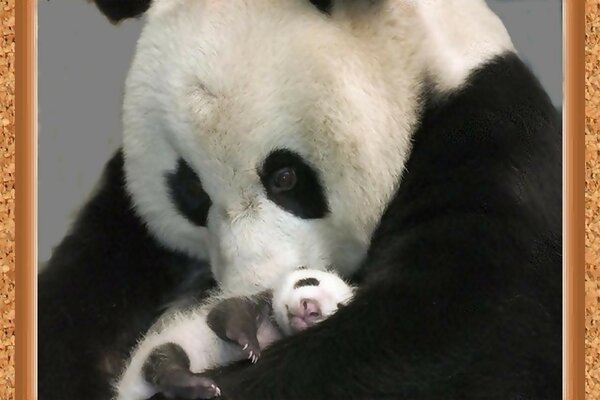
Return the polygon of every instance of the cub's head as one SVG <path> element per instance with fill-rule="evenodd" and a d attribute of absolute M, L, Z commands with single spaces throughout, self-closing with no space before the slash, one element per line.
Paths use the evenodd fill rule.
<path fill-rule="evenodd" d="M 286 274 L 278 281 L 274 288 L 272 298 L 272 305 L 273 315 L 280 329 L 287 335 L 299 332 L 317 324 L 328 318 L 352 299 L 354 289 L 336 274 L 332 272 L 317 270 L 305 269 L 301 268 Z"/>
<path fill-rule="evenodd" d="M 370 237 L 399 181 L 421 109 L 422 82 L 432 75 L 431 51 L 422 49 L 429 39 L 421 8 L 411 1 L 356 1 L 260 0 L 155 0 L 151 3 L 128 0 L 132 8 L 110 13 L 114 20 L 146 11 L 146 21 L 125 87 L 123 119 L 127 185 L 137 211 L 157 238 L 171 247 L 201 258 L 208 257 L 218 282 L 229 288 L 249 282 L 265 288 L 283 273 L 302 265 L 318 270 L 333 266 L 344 275 L 355 270 L 367 251 Z M 110 0 L 96 0 L 106 7 Z M 449 82 L 459 76 L 453 70 Z"/>

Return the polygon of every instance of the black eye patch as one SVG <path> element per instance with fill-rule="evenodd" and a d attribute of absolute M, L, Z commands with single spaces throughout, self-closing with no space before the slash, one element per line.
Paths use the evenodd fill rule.
<path fill-rule="evenodd" d="M 329 211 L 323 188 L 315 170 L 305 162 L 303 158 L 297 154 L 288 150 L 275 150 L 265 160 L 258 173 L 269 199 L 283 209 L 292 214 L 304 219 L 312 219 L 323 218 Z M 295 179 L 295 184 L 288 190 L 282 191 L 278 189 L 277 180 L 279 174 L 282 169 L 290 169 L 294 171 Z"/>
<path fill-rule="evenodd" d="M 301 287 L 310 286 L 319 286 L 320 282 L 318 279 L 314 278 L 306 278 L 298 280 L 295 284 L 293 288 L 296 289 Z"/>
<path fill-rule="evenodd" d="M 331 10 L 333 1 L 331 0 L 310 0 L 310 3 L 314 5 L 317 9 L 324 13 L 329 14 L 331 13 Z"/>
<path fill-rule="evenodd" d="M 209 196 L 204 190 L 198 176 L 184 160 L 179 158 L 176 170 L 166 175 L 166 180 L 170 195 L 178 210 L 188 219 L 197 226 L 206 226 L 208 212 L 212 203 Z"/>

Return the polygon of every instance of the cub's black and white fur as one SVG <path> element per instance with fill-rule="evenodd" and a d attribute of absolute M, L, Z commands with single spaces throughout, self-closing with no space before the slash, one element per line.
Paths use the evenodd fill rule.
<path fill-rule="evenodd" d="M 248 296 L 227 297 L 224 293 L 214 297 L 209 302 L 182 310 L 172 311 L 163 316 L 138 345 L 116 387 L 116 400 L 145 400 L 160 392 L 171 397 L 177 396 L 188 399 L 211 398 L 220 395 L 220 390 L 213 380 L 202 374 L 205 370 L 245 359 L 257 362 L 263 350 L 284 335 L 290 335 L 304 330 L 326 319 L 351 299 L 353 289 L 335 273 L 306 269 L 300 269 L 287 274 L 271 290 Z"/>
<path fill-rule="evenodd" d="M 216 281 L 226 292 L 259 293 L 302 264 L 321 271 L 334 264 L 343 278 L 354 277 L 360 285 L 351 302 L 322 323 L 270 345 L 257 364 L 239 363 L 205 372 L 229 399 L 345 399 L 560 399 L 562 364 L 561 119 L 538 82 L 516 54 L 504 26 L 482 0 L 340 0 L 332 1 L 274 0 L 96 0 L 114 18 L 132 17 L 147 8 L 146 21 L 125 87 L 123 111 L 124 149 L 108 164 L 104 180 L 41 275 L 38 282 L 39 394 L 40 400 L 107 399 L 111 396 L 110 382 L 137 341 L 171 302 L 191 294 L 202 300 Z"/>

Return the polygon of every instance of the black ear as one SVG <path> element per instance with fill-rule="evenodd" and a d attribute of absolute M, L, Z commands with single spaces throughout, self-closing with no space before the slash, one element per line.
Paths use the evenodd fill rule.
<path fill-rule="evenodd" d="M 322 12 L 330 15 L 332 6 L 333 1 L 331 0 L 310 0 L 311 3 L 318 9 Z"/>
<path fill-rule="evenodd" d="M 101 12 L 110 20 L 115 23 L 124 19 L 136 17 L 144 13 L 149 7 L 152 0 L 93 0 Z"/>

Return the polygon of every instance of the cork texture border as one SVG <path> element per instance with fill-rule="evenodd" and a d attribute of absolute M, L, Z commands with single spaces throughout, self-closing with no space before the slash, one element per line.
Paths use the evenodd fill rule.
<path fill-rule="evenodd" d="M 565 0 L 564 5 L 567 37 L 565 51 L 566 79 L 565 92 L 566 103 L 565 112 L 565 210 L 567 218 L 565 225 L 565 301 L 565 399 L 587 399 L 600 399 L 600 94 L 600 0 Z M 0 0 L 0 17 L 2 32 L 2 53 L 0 57 L 0 114 L 1 138 L 0 169 L 2 177 L 2 191 L 0 205 L 0 312 L 2 329 L 0 333 L 0 400 L 35 399 L 34 338 L 34 261 L 35 195 L 34 190 L 35 168 L 35 71 L 34 0 Z M 583 244 L 585 242 L 585 289 L 583 275 L 584 255 Z M 15 340 L 15 320 L 18 327 L 18 335 Z M 585 34 L 585 57 L 582 43 Z M 15 180 L 19 186 L 15 197 Z M 585 78 L 585 109 L 583 102 Z M 584 374 L 584 348 L 586 366 Z M 586 148 L 584 152 L 584 130 Z"/>
<path fill-rule="evenodd" d="M 15 233 L 15 137 L 14 132 L 15 120 L 15 0 L 0 0 L 0 21 L 2 32 L 1 44 L 2 48 L 2 53 L 0 57 L 0 117 L 1 133 L 0 168 L 2 191 L 0 198 L 0 312 L 1 318 L 0 343 L 0 399 L 15 399 L 15 363 L 15 249 L 14 245 Z"/>
<path fill-rule="evenodd" d="M 600 399 L 600 0 L 587 0 L 586 8 L 585 80 L 585 190 L 585 257 L 586 269 L 585 290 L 586 294 L 585 303 L 585 326 L 586 330 L 585 341 L 585 360 L 586 368 L 585 387 L 586 397 L 590 399 Z"/>

